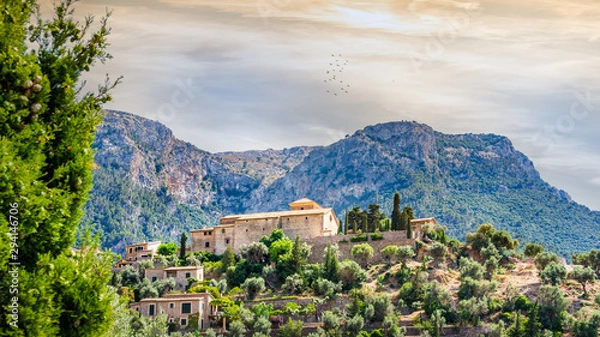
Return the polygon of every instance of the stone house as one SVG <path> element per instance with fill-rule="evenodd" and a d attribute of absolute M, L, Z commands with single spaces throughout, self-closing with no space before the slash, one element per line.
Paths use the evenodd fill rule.
<path fill-rule="evenodd" d="M 298 235 L 302 241 L 307 241 L 315 237 L 332 236 L 338 233 L 339 222 L 332 208 L 324 208 L 314 201 L 305 198 L 289 203 L 290 210 L 274 212 L 269 212 L 233 215 L 222 217 L 218 226 L 212 228 L 195 230 L 191 231 L 192 251 L 210 251 L 216 254 L 222 254 L 229 245 L 237 253 L 242 245 L 248 244 L 259 241 L 263 236 L 268 236 L 274 229 L 282 229 L 285 234 L 293 240 Z"/>
<path fill-rule="evenodd" d="M 154 241 L 152 242 L 147 242 L 131 245 L 126 246 L 125 253 L 125 257 L 115 265 L 119 268 L 127 265 L 132 265 L 141 260 L 151 259 L 156 253 L 162 241 Z"/>
<path fill-rule="evenodd" d="M 139 302 L 131 304 L 130 308 L 137 311 L 144 316 L 155 317 L 161 314 L 167 314 L 169 323 L 174 323 L 178 324 L 181 330 L 185 330 L 189 327 L 197 327 L 199 329 L 207 329 L 209 326 L 209 317 L 213 312 L 214 308 L 210 304 L 214 297 L 207 293 L 191 293 L 189 294 L 168 294 L 161 298 L 148 298 L 144 299 Z"/>
<path fill-rule="evenodd" d="M 189 287 L 188 278 L 193 277 L 200 281 L 204 281 L 204 270 L 203 266 L 184 266 L 182 267 L 154 268 L 150 269 L 146 269 L 144 273 L 144 277 L 148 279 L 152 282 L 165 279 L 172 277 L 175 281 L 175 289 L 182 291 L 186 291 Z"/>

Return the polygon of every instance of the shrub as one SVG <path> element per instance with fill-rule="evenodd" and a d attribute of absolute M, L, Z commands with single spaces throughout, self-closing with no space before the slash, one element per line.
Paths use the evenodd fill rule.
<path fill-rule="evenodd" d="M 464 280 L 466 278 L 470 278 L 474 280 L 479 280 L 483 279 L 484 271 L 483 267 L 477 262 L 471 258 L 461 257 L 459 261 L 459 266 L 460 278 Z"/>
<path fill-rule="evenodd" d="M 396 255 L 398 259 L 402 264 L 403 268 L 406 268 L 406 263 L 409 259 L 413 258 L 416 254 L 412 247 L 408 246 L 401 246 L 399 247 L 398 247 Z"/>
<path fill-rule="evenodd" d="M 371 234 L 371 240 L 374 241 L 383 240 L 383 235 L 382 235 L 378 233 L 375 233 Z"/>
<path fill-rule="evenodd" d="M 558 263 L 559 263 L 559 259 L 557 255 L 553 253 L 546 252 L 542 252 L 542 253 L 537 254 L 534 260 L 536 267 L 539 271 L 543 271 L 551 262 Z"/>
<path fill-rule="evenodd" d="M 349 336 L 357 336 L 364 326 L 364 321 L 363 317 L 357 314 L 353 317 L 347 320 L 344 326 L 345 331 L 346 331 Z"/>
<path fill-rule="evenodd" d="M 566 279 L 567 272 L 565 266 L 554 262 L 550 262 L 542 271 L 540 274 L 540 277 L 543 282 L 548 284 L 557 285 L 562 284 Z"/>
<path fill-rule="evenodd" d="M 292 275 L 287 277 L 283 286 L 282 285 L 283 290 L 289 293 L 294 294 L 298 294 L 303 292 L 305 288 L 304 281 L 300 275 L 298 274 L 294 274 Z"/>
<path fill-rule="evenodd" d="M 280 333 L 281 337 L 302 337 L 303 322 L 298 320 L 293 320 L 289 317 L 288 320 L 286 324 L 280 329 Z"/>
<path fill-rule="evenodd" d="M 364 242 L 368 241 L 368 235 L 366 234 L 360 234 L 352 237 L 350 239 L 351 242 Z"/>
<path fill-rule="evenodd" d="M 359 244 L 353 247 L 351 251 L 352 256 L 357 259 L 361 260 L 363 262 L 363 266 L 366 266 L 369 259 L 373 257 L 374 251 L 372 247 L 367 243 L 363 243 L 365 244 Z"/>
<path fill-rule="evenodd" d="M 543 252 L 543 248 L 541 245 L 533 243 L 528 243 L 525 247 L 525 249 L 524 253 L 527 257 L 532 258 L 534 258 L 539 254 Z"/>
<path fill-rule="evenodd" d="M 264 280 L 260 277 L 256 277 L 252 278 L 249 278 L 245 280 L 240 287 L 246 292 L 247 299 L 252 300 L 260 293 L 265 291 L 265 284 Z"/>
<path fill-rule="evenodd" d="M 365 271 L 355 261 L 351 260 L 345 260 L 340 263 L 340 271 L 339 269 L 340 278 L 344 290 L 348 290 L 360 287 L 361 283 L 365 282 L 367 279 L 367 275 Z"/>
<path fill-rule="evenodd" d="M 583 287 L 584 295 L 588 294 L 587 293 L 586 283 L 590 282 L 594 282 L 596 276 L 594 272 L 591 268 L 587 267 L 584 268 L 580 267 L 575 267 L 573 271 L 569 274 L 569 278 L 573 279 L 580 283 Z M 597 298 L 595 299 L 598 299 L 598 295 Z"/>

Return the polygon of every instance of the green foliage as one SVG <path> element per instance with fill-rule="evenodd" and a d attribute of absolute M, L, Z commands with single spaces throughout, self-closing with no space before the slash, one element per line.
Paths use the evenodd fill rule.
<path fill-rule="evenodd" d="M 368 240 L 368 235 L 366 234 L 361 234 L 353 236 L 350 238 L 350 242 L 367 242 Z"/>
<path fill-rule="evenodd" d="M 548 285 L 542 285 L 540 289 L 538 301 L 540 306 L 539 313 L 540 317 L 540 321 L 543 327 L 555 331 L 563 331 L 567 318 L 566 310 L 571 303 L 561 290 L 557 287 Z"/>
<path fill-rule="evenodd" d="M 172 242 L 171 243 L 161 244 L 159 246 L 157 250 L 157 253 L 164 256 L 170 256 L 176 254 L 178 250 L 178 245 Z"/>
<path fill-rule="evenodd" d="M 508 232 L 496 230 L 491 224 L 482 224 L 475 233 L 469 233 L 466 237 L 466 243 L 472 247 L 475 251 L 480 252 L 484 248 L 492 245 L 499 251 L 515 249 L 518 245 L 518 241 L 512 238 Z"/>
<path fill-rule="evenodd" d="M 246 329 L 243 323 L 239 320 L 234 320 L 236 321 L 232 321 L 229 325 L 230 336 L 233 337 L 243 337 L 246 331 Z"/>
<path fill-rule="evenodd" d="M 374 233 L 370 235 L 371 240 L 374 241 L 382 240 L 384 239 L 382 234 L 376 233 Z"/>
<path fill-rule="evenodd" d="M 305 289 L 305 284 L 303 278 L 298 274 L 294 274 L 289 276 L 285 279 L 285 282 L 282 287 L 284 291 L 285 291 L 292 294 L 298 294 L 302 293 Z"/>
<path fill-rule="evenodd" d="M 482 266 L 476 261 L 470 258 L 465 257 L 461 257 L 459 261 L 459 266 L 460 278 L 464 280 L 466 278 L 470 278 L 474 280 L 479 280 L 483 279 L 484 274 L 484 270 Z"/>
<path fill-rule="evenodd" d="M 536 256 L 544 251 L 543 247 L 539 244 L 533 243 L 528 243 L 525 247 L 525 252 L 524 250 L 525 256 L 526 256 L 530 258 L 535 258 Z"/>
<path fill-rule="evenodd" d="M 573 279 L 582 284 L 584 294 L 587 294 L 587 291 L 586 284 L 594 282 L 596 278 L 596 276 L 594 272 L 591 268 L 587 267 L 583 268 L 577 265 L 569 275 L 569 278 Z"/>
<path fill-rule="evenodd" d="M 251 264 L 259 264 L 263 265 L 268 262 L 269 254 L 269 249 L 266 245 L 261 242 L 253 242 L 246 245 L 242 245 L 240 248 L 240 254 Z"/>
<path fill-rule="evenodd" d="M 370 295 L 366 297 L 366 302 L 367 306 L 372 304 L 373 308 L 373 314 L 371 319 L 376 322 L 383 322 L 384 318 L 389 314 L 393 313 L 393 307 L 391 303 L 390 298 L 384 293 L 378 295 L 376 294 Z"/>
<path fill-rule="evenodd" d="M 345 322 L 344 327 L 347 336 L 357 336 L 359 333 L 363 328 L 365 324 L 363 317 L 358 314 L 356 314 Z"/>
<path fill-rule="evenodd" d="M 241 285 L 240 288 L 244 290 L 246 294 L 247 299 L 252 300 L 259 294 L 266 290 L 265 285 L 264 279 L 260 277 L 247 278 Z"/>
<path fill-rule="evenodd" d="M 572 329 L 571 329 L 575 337 L 598 337 L 598 331 L 600 323 L 600 312 L 595 312 L 590 319 L 584 319 L 576 320 L 573 324 Z"/>
<path fill-rule="evenodd" d="M 392 245 L 388 246 L 387 246 L 382 249 L 381 252 L 384 258 L 390 262 L 391 262 L 393 257 L 394 259 L 398 251 L 398 246 Z"/>
<path fill-rule="evenodd" d="M 272 245 L 271 244 L 287 237 L 284 233 L 282 229 L 275 229 L 270 233 L 269 237 L 265 236 L 262 237 L 259 241 L 259 242 L 263 244 L 268 248 Z"/>
<path fill-rule="evenodd" d="M 448 248 L 443 244 L 439 242 L 434 242 L 429 248 L 428 250 L 429 254 L 433 257 L 436 263 L 444 263 L 446 258 L 448 254 Z"/>
<path fill-rule="evenodd" d="M 397 191 L 394 195 L 393 204 L 393 208 L 392 212 L 391 217 L 392 222 L 391 227 L 392 230 L 400 230 L 405 228 L 402 228 L 401 217 L 401 209 L 400 211 L 401 200 L 400 195 Z"/>
<path fill-rule="evenodd" d="M 565 266 L 561 264 L 553 262 L 550 262 L 540 273 L 540 277 L 543 282 L 548 284 L 557 285 L 562 284 L 566 280 L 567 272 Z"/>
<path fill-rule="evenodd" d="M 412 247 L 408 246 L 399 246 L 397 252 L 397 256 L 398 260 L 402 263 L 403 268 L 406 268 L 406 262 L 410 259 L 416 256 L 415 252 Z"/>
<path fill-rule="evenodd" d="M 76 233 L 92 183 L 93 152 L 91 148 L 97 125 L 101 122 L 101 105 L 111 99 L 109 93 L 116 83 L 101 85 L 97 94 L 80 90 L 80 79 L 95 62 L 111 58 L 107 51 L 109 30 L 106 18 L 102 18 L 93 32 L 90 19 L 81 24 L 74 19 L 71 1 L 57 3 L 51 20 L 43 21 L 34 0 L 3 0 L 0 16 L 0 157 L 0 227 L 6 230 L 0 237 L 0 305 L 4 314 L 10 312 L 11 297 L 19 295 L 19 317 L 16 329 L 9 324 L 14 321 L 5 314 L 0 322 L 0 336 L 106 336 L 112 322 L 112 289 L 105 287 L 111 276 L 109 259 L 103 254 L 97 257 L 94 249 L 98 246 L 89 242 L 80 242 L 81 252 L 71 254 L 69 249 L 75 242 Z M 12 282 L 8 261 L 16 262 L 10 254 L 11 236 L 7 235 L 9 226 L 17 224 L 13 237 L 18 243 L 19 280 L 18 293 L 8 293 Z"/>
<path fill-rule="evenodd" d="M 270 247 L 268 249 L 269 254 L 269 258 L 272 263 L 278 263 L 281 257 L 291 254 L 294 244 L 289 238 L 285 237 L 281 239 L 271 243 Z"/>
<path fill-rule="evenodd" d="M 233 249 L 231 246 L 227 246 L 227 247 L 223 254 L 221 261 L 221 271 L 223 272 L 227 272 L 228 268 L 234 266 L 235 264 L 235 254 Z"/>
<path fill-rule="evenodd" d="M 558 264 L 559 263 L 559 259 L 557 255 L 553 253 L 547 252 L 543 252 L 536 255 L 536 256 L 534 260 L 536 267 L 539 271 L 543 271 L 551 262 Z"/>
<path fill-rule="evenodd" d="M 365 266 L 366 266 L 369 259 L 373 258 L 374 251 L 372 247 L 367 243 L 363 243 L 365 244 L 360 244 L 356 245 L 351 249 L 351 253 L 353 257 L 362 261 L 364 267 Z"/>
<path fill-rule="evenodd" d="M 345 259 L 340 264 L 339 272 L 343 290 L 348 290 L 356 288 L 360 288 L 361 284 L 367 280 L 367 275 L 365 271 L 361 268 L 359 264 L 352 260 Z"/>
<path fill-rule="evenodd" d="M 467 300 L 461 300 L 458 305 L 457 311 L 462 324 L 469 323 L 467 324 L 478 325 L 485 314 L 486 315 L 488 312 L 488 299 L 485 297 L 480 298 L 476 297 L 473 297 Z"/>
<path fill-rule="evenodd" d="M 179 254 L 179 258 L 181 261 L 185 261 L 186 257 L 186 248 L 187 236 L 185 232 L 184 231 L 181 235 L 180 241 Z"/>
<path fill-rule="evenodd" d="M 303 322 L 298 320 L 294 320 L 290 318 L 289 317 L 286 323 L 280 330 L 280 336 L 283 337 L 301 337 L 302 335 L 303 326 Z"/>
<path fill-rule="evenodd" d="M 448 292 L 444 290 L 441 286 L 438 281 L 434 281 L 424 286 L 423 304 L 423 308 L 426 314 L 430 316 L 436 311 L 440 310 L 444 313 L 449 313 L 451 310 L 451 306 L 452 298 Z"/>
<path fill-rule="evenodd" d="M 341 283 L 335 283 L 326 279 L 320 278 L 315 281 L 313 285 L 313 289 L 316 295 L 321 296 L 327 299 L 332 299 L 336 297 L 341 293 L 342 287 Z"/>
<path fill-rule="evenodd" d="M 497 282 L 493 281 L 481 281 L 475 280 L 469 277 L 465 277 L 463 281 L 459 287 L 458 294 L 459 299 L 469 299 L 473 297 L 482 298 L 489 295 L 491 293 L 497 288 Z"/>
<path fill-rule="evenodd" d="M 589 253 L 575 254 L 573 255 L 573 259 L 574 263 L 589 267 L 594 270 L 597 275 L 600 275 L 600 250 L 592 249 Z"/>
<path fill-rule="evenodd" d="M 371 204 L 368 206 L 367 219 L 367 228 L 366 232 L 376 232 L 380 230 L 380 221 L 386 218 L 385 214 L 380 210 L 380 205 L 376 204 Z"/>
<path fill-rule="evenodd" d="M 338 259 L 338 249 L 337 245 L 328 245 L 325 249 L 324 253 L 323 278 L 335 283 L 339 282 L 340 278 L 340 271 Z"/>

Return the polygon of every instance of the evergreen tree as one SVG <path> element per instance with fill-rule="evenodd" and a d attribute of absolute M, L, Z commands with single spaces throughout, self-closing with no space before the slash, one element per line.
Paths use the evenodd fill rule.
<path fill-rule="evenodd" d="M 222 256 L 221 263 L 221 270 L 222 272 L 226 272 L 229 267 L 235 265 L 235 254 L 232 247 L 228 246 L 224 252 Z"/>
<path fill-rule="evenodd" d="M 402 221 L 400 208 L 401 200 L 400 195 L 397 191 L 394 195 L 393 206 L 393 208 L 391 216 L 392 220 L 392 224 L 391 229 L 394 230 L 398 230 L 402 228 L 401 221 Z"/>
<path fill-rule="evenodd" d="M 180 241 L 180 245 L 179 258 L 181 261 L 185 261 L 187 236 L 185 232 L 182 232 Z"/>
<path fill-rule="evenodd" d="M 2 313 L 8 313 L 14 297 L 18 297 L 19 313 L 17 322 L 5 314 L 0 322 L 0 336 L 104 336 L 112 323 L 112 288 L 107 287 L 110 276 L 107 254 L 97 254 L 95 240 L 82 240 L 79 253 L 71 253 L 70 248 L 75 242 L 75 236 L 92 183 L 93 152 L 92 147 L 96 128 L 101 120 L 101 105 L 111 99 L 109 92 L 118 82 L 101 86 L 98 93 L 79 92 L 79 79 L 97 61 L 103 61 L 111 57 L 106 51 L 109 30 L 105 17 L 100 22 L 98 31 L 91 32 L 91 18 L 81 25 L 73 19 L 72 1 L 67 0 L 56 5 L 54 18 L 49 21 L 37 20 L 32 16 L 41 14 L 34 0 L 7 0 L 2 2 L 0 14 L 0 146 L 0 228 L 12 230 L 13 236 L 0 235 L 0 305 Z M 9 269 L 18 269 L 18 293 L 8 293 L 13 277 Z M 18 256 L 9 255 L 11 239 L 18 245 Z M 7 265 L 7 261 L 20 263 L 19 267 Z"/>
<path fill-rule="evenodd" d="M 540 322 L 539 315 L 539 306 L 537 300 L 531 307 L 528 312 L 527 318 L 528 318 L 525 328 L 524 335 L 528 337 L 540 337 L 542 332 L 542 326 Z"/>
<path fill-rule="evenodd" d="M 324 256 L 323 277 L 328 280 L 332 282 L 336 283 L 340 281 L 340 277 L 339 264 L 337 254 L 338 250 L 337 246 L 328 245 L 325 251 Z"/>

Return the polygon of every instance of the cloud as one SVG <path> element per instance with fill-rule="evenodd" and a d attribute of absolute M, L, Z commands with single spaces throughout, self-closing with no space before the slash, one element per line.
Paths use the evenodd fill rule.
<path fill-rule="evenodd" d="M 174 117 L 163 121 L 179 137 L 209 151 L 242 150 L 328 144 L 367 125 L 394 120 L 419 120 L 445 133 L 491 132 L 510 136 L 517 148 L 532 158 L 546 179 L 569 192 L 579 201 L 600 209 L 595 180 L 600 173 L 589 168 L 600 167 L 598 126 L 600 122 L 599 35 L 600 8 L 594 0 L 578 0 L 567 2 L 556 0 L 526 2 L 514 0 L 465 1 L 453 0 L 350 1 L 344 4 L 328 1 L 222 0 L 154 0 L 142 2 L 130 0 L 90 0 L 78 4 L 79 13 L 103 13 L 106 6 L 113 8 L 111 50 L 115 58 L 105 66 L 95 68 L 88 78 L 92 88 L 107 73 L 125 76 L 124 84 L 115 92 L 115 102 L 108 106 L 156 119 L 161 108 L 172 104 L 179 82 L 192 80 L 190 103 L 176 107 Z M 341 54 L 349 61 L 342 78 L 352 88 L 347 95 L 331 96 L 324 82 L 332 53 Z M 574 120 L 573 126 L 557 135 L 543 133 L 549 128 L 556 128 L 567 119 L 577 91 L 592 93 L 594 107 L 584 119 Z M 541 131 L 542 137 L 536 142 L 531 139 Z"/>

